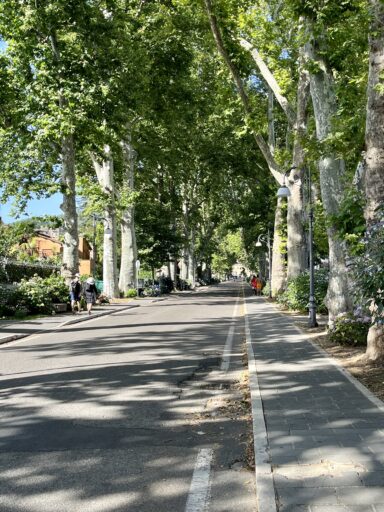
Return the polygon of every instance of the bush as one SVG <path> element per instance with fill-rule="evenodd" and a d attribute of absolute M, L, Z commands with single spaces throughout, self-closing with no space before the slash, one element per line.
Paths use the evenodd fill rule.
<path fill-rule="evenodd" d="M 19 282 L 23 279 L 28 279 L 38 275 L 43 278 L 46 278 L 52 275 L 56 275 L 60 271 L 58 266 L 41 263 L 42 264 L 29 264 L 17 262 L 8 261 L 7 263 L 2 263 L 0 266 L 0 282 L 8 283 Z"/>
<path fill-rule="evenodd" d="M 128 298 L 132 298 L 137 297 L 137 290 L 133 288 L 131 289 L 130 289 L 126 292 L 125 297 Z"/>
<path fill-rule="evenodd" d="M 262 289 L 262 294 L 265 296 L 269 297 L 270 283 L 268 280 Z"/>
<path fill-rule="evenodd" d="M 288 282 L 287 289 L 277 297 L 277 301 L 289 309 L 304 312 L 308 311 L 310 275 L 307 271 Z M 327 313 L 327 309 L 324 303 L 328 285 L 328 271 L 325 269 L 320 269 L 315 271 L 315 298 L 318 312 L 325 314 Z"/>
<path fill-rule="evenodd" d="M 335 321 L 329 333 L 330 340 L 335 343 L 340 344 L 355 345 L 367 345 L 367 336 L 369 328 L 371 324 L 371 317 L 357 317 L 350 313 L 346 313 L 338 316 Z"/>
<path fill-rule="evenodd" d="M 19 294 L 16 288 L 3 287 L 0 288 L 0 316 L 13 316 L 18 308 L 19 300 Z"/>
<path fill-rule="evenodd" d="M 31 280 L 22 280 L 17 289 L 18 299 L 17 309 L 25 309 L 30 313 L 34 314 L 39 313 L 51 313 L 53 310 L 53 303 L 69 303 L 69 290 L 63 277 L 51 275 L 50 277 L 44 279 L 36 275 Z"/>

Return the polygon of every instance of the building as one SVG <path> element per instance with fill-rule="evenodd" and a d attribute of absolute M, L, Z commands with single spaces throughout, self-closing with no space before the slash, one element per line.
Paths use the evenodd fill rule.
<path fill-rule="evenodd" d="M 63 250 L 63 245 L 59 238 L 59 230 L 37 230 L 35 236 L 31 239 L 30 248 L 31 255 L 36 255 L 43 259 L 50 259 L 62 254 Z M 80 274 L 91 274 L 94 267 L 93 262 L 92 247 L 85 237 L 79 236 L 79 270 Z"/>

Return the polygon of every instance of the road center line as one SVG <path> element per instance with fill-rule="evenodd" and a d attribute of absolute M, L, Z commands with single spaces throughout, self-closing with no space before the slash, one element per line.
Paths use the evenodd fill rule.
<path fill-rule="evenodd" d="M 203 512 L 207 510 L 210 490 L 210 477 L 211 463 L 213 456 L 213 450 L 204 448 L 199 450 L 195 466 L 191 484 L 185 510 L 185 512 Z"/>
<path fill-rule="evenodd" d="M 232 350 L 233 341 L 234 337 L 235 325 L 236 318 L 238 314 L 238 308 L 240 297 L 238 295 L 236 302 L 233 313 L 232 318 L 231 324 L 227 336 L 226 341 L 223 352 L 222 361 L 220 369 L 223 371 L 228 371 L 229 369 L 230 362 Z"/>

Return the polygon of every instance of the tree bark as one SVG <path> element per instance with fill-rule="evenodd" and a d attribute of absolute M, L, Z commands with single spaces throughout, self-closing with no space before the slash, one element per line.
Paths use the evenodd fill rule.
<path fill-rule="evenodd" d="M 283 94 L 275 78 L 255 47 L 242 37 L 240 43 L 251 55 L 261 74 L 279 104 L 286 115 L 289 124 L 294 127 L 295 140 L 293 154 L 293 165 L 297 167 L 296 173 L 301 178 L 303 174 L 304 154 L 301 142 L 301 138 L 306 129 L 306 114 L 309 92 L 309 78 L 301 64 L 297 96 L 297 108 L 296 113 L 287 99 Z M 296 183 L 288 183 L 292 195 L 288 203 L 288 214 L 287 218 L 288 234 L 288 276 L 292 279 L 307 269 L 307 255 L 306 242 L 303 218 L 303 205 L 301 180 Z M 226 51 L 210 0 L 205 0 L 206 8 L 209 17 L 211 28 L 218 49 L 229 69 L 236 84 L 246 115 L 252 114 L 249 99 L 239 72 Z M 253 132 L 255 140 L 269 168 L 279 185 L 283 184 L 283 173 L 273 157 L 273 151 L 260 134 Z M 304 51 L 302 47 L 301 51 L 302 55 Z M 300 63 L 303 59 L 301 54 Z M 277 216 L 282 215 L 277 212 Z"/>
<path fill-rule="evenodd" d="M 264 61 L 261 57 L 257 49 L 250 43 L 243 38 L 241 38 L 240 41 L 241 46 L 248 51 L 251 55 L 254 61 L 258 67 L 264 79 L 270 88 L 273 92 L 276 99 L 280 105 L 282 109 L 286 115 L 289 123 L 292 125 L 295 123 L 295 115 L 294 111 L 288 101 L 282 93 L 281 89 L 273 75 Z"/>
<path fill-rule="evenodd" d="M 366 150 L 364 165 L 364 187 L 366 199 L 365 216 L 368 234 L 371 227 L 380 221 L 383 214 L 384 198 L 384 95 L 379 86 L 383 87 L 384 63 L 384 4 L 379 0 L 369 0 L 371 11 L 371 17 L 369 43 L 369 74 L 368 79 L 366 133 L 365 132 Z M 374 314 L 376 308 L 374 303 L 370 306 L 373 313 L 373 324 L 370 328 L 367 339 L 367 349 L 366 354 L 370 360 L 384 359 L 384 327 L 381 323 L 377 323 Z"/>
<path fill-rule="evenodd" d="M 96 156 L 92 156 L 93 163 L 100 186 L 107 197 L 104 213 L 104 229 L 103 252 L 103 291 L 106 296 L 113 298 L 119 296 L 117 273 L 116 231 L 115 193 L 113 161 L 109 146 L 104 146 L 104 158 L 101 164 L 97 161 Z"/>
<path fill-rule="evenodd" d="M 287 250 L 288 255 L 287 278 L 291 279 L 296 277 L 302 273 L 307 269 L 307 244 L 304 226 L 304 215 L 303 192 L 302 184 L 305 173 L 305 157 L 302 139 L 306 132 L 307 128 L 307 109 L 310 92 L 309 81 L 309 75 L 307 71 L 303 69 L 303 56 L 304 48 L 300 48 L 301 56 L 299 63 L 300 68 L 297 95 L 296 117 L 294 128 L 293 167 L 295 167 L 290 174 L 296 177 L 288 180 L 291 196 L 288 202 L 287 218 L 288 232 Z"/>
<path fill-rule="evenodd" d="M 281 232 L 284 224 L 284 216 L 282 207 L 284 199 L 278 197 L 275 215 L 274 234 L 273 238 L 272 257 L 272 267 L 271 288 L 273 297 L 284 291 L 287 279 L 285 259 L 281 249 L 282 249 L 283 241 L 281 236 Z"/>
<path fill-rule="evenodd" d="M 305 50 L 307 59 L 316 63 L 319 70 L 310 74 L 310 88 L 315 118 L 317 139 L 320 143 L 332 133 L 332 120 L 337 112 L 337 105 L 332 76 L 327 64 L 315 49 L 315 42 L 311 33 L 309 41 L 305 46 Z M 326 301 L 329 312 L 329 322 L 331 326 L 335 318 L 339 314 L 351 311 L 352 303 L 347 274 L 345 245 L 337 235 L 333 227 L 329 226 L 327 230 L 329 249 L 329 265 L 330 269 L 329 282 Z M 319 159 L 320 181 L 321 195 L 326 216 L 334 215 L 338 213 L 341 200 L 343 196 L 343 187 L 342 182 L 345 172 L 344 161 L 329 151 Z M 308 25 L 309 31 L 311 31 L 310 25 Z"/>
<path fill-rule="evenodd" d="M 121 258 L 119 282 L 119 290 L 125 294 L 129 288 L 137 288 L 137 274 L 136 269 L 137 253 L 137 249 L 134 218 L 134 206 L 130 206 L 122 213 L 121 226 Z M 136 155 L 131 143 L 130 136 L 127 141 L 122 142 L 123 153 L 125 169 L 125 181 L 129 192 L 134 191 L 134 176 Z"/>
<path fill-rule="evenodd" d="M 61 179 L 63 194 L 63 201 L 60 207 L 63 212 L 64 235 L 63 252 L 63 258 L 61 272 L 68 284 L 74 274 L 79 271 L 79 251 L 78 220 L 76 206 L 76 180 L 74 139 L 73 134 L 67 134 L 62 137 L 61 142 L 61 162 L 62 166 Z M 49 36 L 54 60 L 58 65 L 61 60 L 61 56 L 58 43 L 56 36 L 56 32 L 52 30 Z M 67 100 L 60 90 L 58 94 L 59 105 L 62 110 L 67 106 Z"/>
<path fill-rule="evenodd" d="M 63 201 L 60 207 L 63 212 L 64 230 L 63 255 L 62 274 L 68 282 L 73 275 L 79 271 L 78 232 L 78 225 L 76 205 L 76 183 L 74 143 L 72 134 L 63 138 L 61 151 L 62 171 L 61 177 L 63 193 Z"/>

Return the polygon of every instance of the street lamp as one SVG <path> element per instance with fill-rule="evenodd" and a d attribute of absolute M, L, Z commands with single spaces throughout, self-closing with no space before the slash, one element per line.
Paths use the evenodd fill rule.
<path fill-rule="evenodd" d="M 314 216 L 312 200 L 311 181 L 311 174 L 309 169 L 308 176 L 309 198 L 309 226 L 308 233 L 309 255 L 310 286 L 309 297 L 309 314 L 308 327 L 318 327 L 316 316 L 315 285 L 314 284 L 314 269 L 313 246 L 313 222 Z M 285 183 L 286 177 L 293 168 L 291 168 L 284 176 L 283 186 L 278 189 L 277 196 L 280 197 L 290 197 L 291 193 Z"/>
<path fill-rule="evenodd" d="M 268 263 L 269 283 L 269 297 L 271 300 L 272 296 L 272 287 L 271 283 L 272 271 L 272 255 L 270 239 L 270 234 L 269 229 L 267 235 L 260 234 L 255 245 L 256 247 L 260 247 L 262 246 L 262 242 L 267 244 L 268 252 Z"/>

